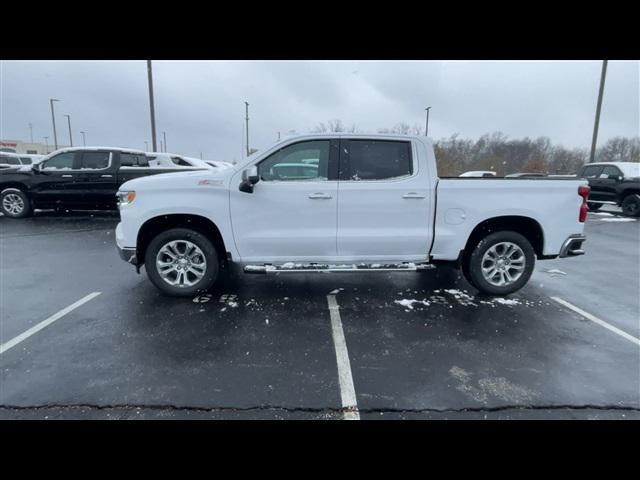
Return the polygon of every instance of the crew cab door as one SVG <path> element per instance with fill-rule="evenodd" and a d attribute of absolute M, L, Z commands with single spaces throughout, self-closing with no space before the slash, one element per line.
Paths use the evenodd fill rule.
<path fill-rule="evenodd" d="M 616 190 L 623 177 L 623 174 L 616 166 L 608 165 L 603 168 L 602 172 L 598 176 L 597 181 L 598 185 L 598 189 L 601 196 L 600 200 L 609 201 L 616 201 Z"/>
<path fill-rule="evenodd" d="M 235 243 L 243 262 L 262 262 L 266 263 L 283 261 L 320 262 L 335 258 L 336 254 L 337 167 L 337 140 L 322 139 L 298 142 L 284 146 L 257 164 L 259 180 L 254 186 L 252 194 L 238 190 L 241 172 L 235 175 L 230 186 L 230 211 Z"/>
<path fill-rule="evenodd" d="M 114 155 L 111 151 L 103 150 L 98 151 L 92 150 L 78 152 L 77 159 L 79 163 L 79 170 L 75 173 L 76 177 L 73 189 L 76 203 L 86 208 L 104 208 L 115 207 L 117 187 L 114 162 Z"/>
<path fill-rule="evenodd" d="M 40 163 L 38 171 L 34 172 L 32 190 L 32 194 L 35 200 L 38 205 L 47 207 L 54 206 L 63 206 L 74 207 L 74 184 L 77 174 L 77 165 L 75 161 L 76 155 L 76 151 L 66 151 L 58 154 Z"/>
<path fill-rule="evenodd" d="M 418 161 L 416 144 L 408 140 L 389 140 L 355 139 L 342 138 L 340 146 L 340 167 L 338 191 L 338 209 L 337 248 L 340 259 L 347 262 L 404 261 L 427 261 L 431 243 L 433 219 L 430 214 L 431 188 L 426 164 L 421 166 Z"/>

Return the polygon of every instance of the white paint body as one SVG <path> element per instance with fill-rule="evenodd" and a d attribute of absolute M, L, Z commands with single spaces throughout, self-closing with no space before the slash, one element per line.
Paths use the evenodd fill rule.
<path fill-rule="evenodd" d="M 252 264 L 298 262 L 364 263 L 397 262 L 428 262 L 432 260 L 457 260 L 474 228 L 487 219 L 504 216 L 520 216 L 533 219 L 541 226 L 544 237 L 543 255 L 558 255 L 562 244 L 570 235 L 582 234 L 584 225 L 577 220 L 582 199 L 578 194 L 578 187 L 588 183 L 580 179 L 534 179 L 470 178 L 438 179 L 432 142 L 425 137 L 385 135 L 321 134 L 287 138 L 261 153 L 254 155 L 232 168 L 156 175 L 132 180 L 122 185 L 121 191 L 136 191 L 135 202 L 120 207 L 121 221 L 116 230 L 116 240 L 120 248 L 136 249 L 138 232 L 145 222 L 159 216 L 174 214 L 199 215 L 212 221 L 220 231 L 227 251 L 235 263 Z M 414 175 L 391 180 L 325 181 L 258 181 L 252 194 L 239 191 L 243 170 L 255 165 L 277 150 L 291 143 L 307 140 L 347 138 L 411 141 Z"/>

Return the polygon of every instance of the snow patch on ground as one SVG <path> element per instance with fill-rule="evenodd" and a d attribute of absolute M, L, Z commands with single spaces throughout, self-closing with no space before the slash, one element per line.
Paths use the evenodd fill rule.
<path fill-rule="evenodd" d="M 400 300 L 395 300 L 394 302 L 402 306 L 411 310 L 413 310 L 413 304 L 416 303 L 420 303 L 426 306 L 429 306 L 430 304 L 429 302 L 425 300 L 407 299 L 402 299 Z"/>
<path fill-rule="evenodd" d="M 516 299 L 508 299 L 500 297 L 493 299 L 493 302 L 496 302 L 500 304 L 507 305 L 521 305 L 520 301 Z"/>
<path fill-rule="evenodd" d="M 567 273 L 557 269 L 546 269 L 545 272 L 552 275 L 552 276 L 557 275 L 567 275 Z"/>

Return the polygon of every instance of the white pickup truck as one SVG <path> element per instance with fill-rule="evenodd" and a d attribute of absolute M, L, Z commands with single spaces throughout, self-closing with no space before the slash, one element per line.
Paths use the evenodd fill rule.
<path fill-rule="evenodd" d="M 120 257 L 139 268 L 144 265 L 153 284 L 169 295 L 191 295 L 211 288 L 223 267 L 238 266 L 246 273 L 422 271 L 447 263 L 457 265 L 472 285 L 485 294 L 504 295 L 520 289 L 530 278 L 535 260 L 582 255 L 583 229 L 587 213 L 588 183 L 582 179 L 516 178 L 438 178 L 432 142 L 426 137 L 346 134 L 319 134 L 289 138 L 229 169 L 155 175 L 125 182 L 118 193 L 121 221 L 115 230 Z"/>

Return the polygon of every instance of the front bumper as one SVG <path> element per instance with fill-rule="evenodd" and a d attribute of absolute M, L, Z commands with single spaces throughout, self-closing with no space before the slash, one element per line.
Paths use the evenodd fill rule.
<path fill-rule="evenodd" d="M 138 266 L 137 251 L 135 248 L 124 248 L 117 246 L 118 253 L 121 259 L 135 266 Z"/>
<path fill-rule="evenodd" d="M 586 236 L 580 234 L 576 234 L 568 237 L 563 244 L 560 251 L 559 256 L 561 258 L 583 255 L 585 252 L 582 247 L 582 245 L 586 240 Z"/>

